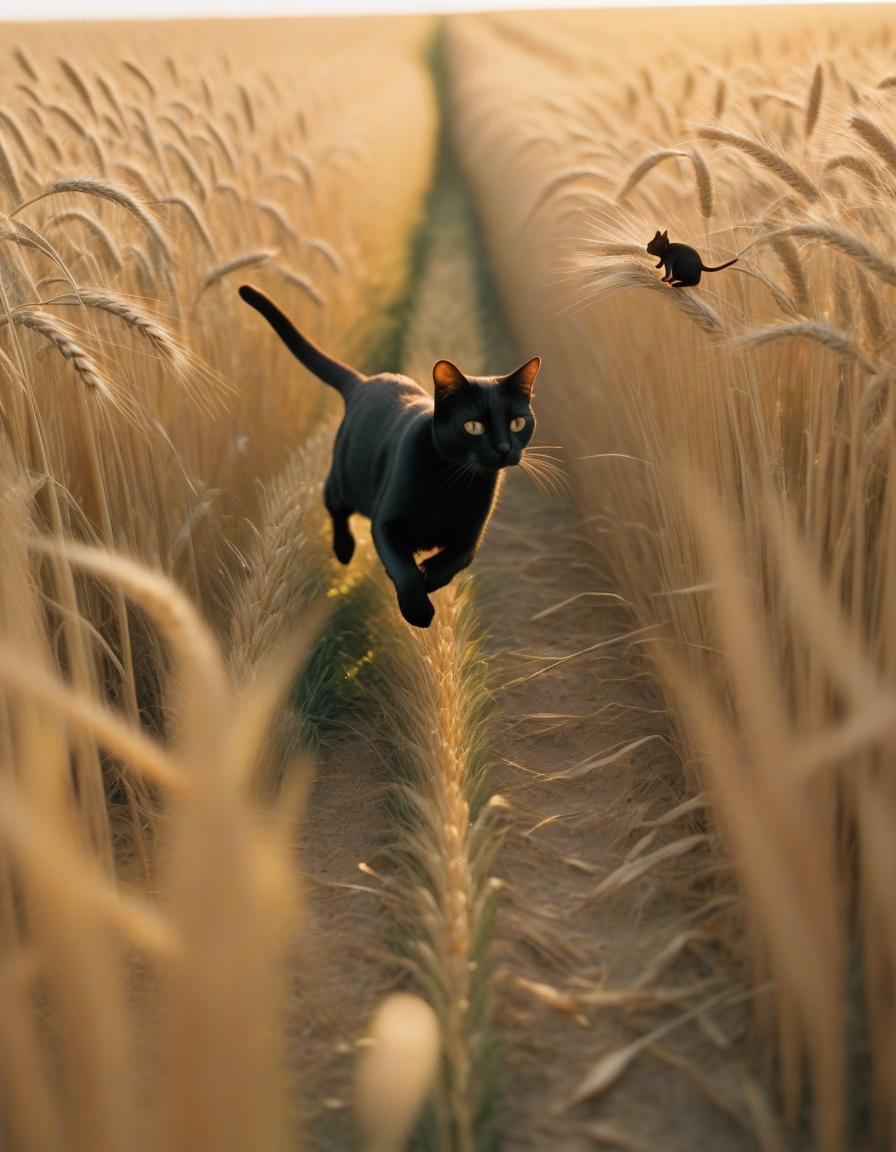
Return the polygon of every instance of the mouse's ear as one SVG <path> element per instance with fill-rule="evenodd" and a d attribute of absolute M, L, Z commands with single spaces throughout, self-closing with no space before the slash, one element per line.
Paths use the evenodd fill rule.
<path fill-rule="evenodd" d="M 467 379 L 457 366 L 447 360 L 439 360 L 433 367 L 433 376 L 436 404 L 467 384 Z"/>

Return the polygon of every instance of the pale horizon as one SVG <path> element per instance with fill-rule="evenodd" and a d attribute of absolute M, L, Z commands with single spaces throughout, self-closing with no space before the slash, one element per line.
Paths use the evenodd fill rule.
<path fill-rule="evenodd" d="M 814 0 L 759 0 L 747 6 L 742 0 L 691 0 L 687 4 L 677 0 L 613 0 L 607 3 L 595 3 L 591 0 L 566 0 L 556 5 L 539 0 L 372 0 L 262 0 L 257 4 L 250 4 L 245 0 L 133 0 L 123 15 L 121 0 L 32 0 L 25 10 L 20 2 L 0 0 L 0 22 L 30 23 L 48 21 L 248 18 L 318 16 L 404 15 L 430 13 L 581 9 L 626 9 L 664 7 L 684 7 L 783 6 L 812 3 Z M 884 4 L 890 0 L 840 0 L 846 3 L 866 2 Z"/>

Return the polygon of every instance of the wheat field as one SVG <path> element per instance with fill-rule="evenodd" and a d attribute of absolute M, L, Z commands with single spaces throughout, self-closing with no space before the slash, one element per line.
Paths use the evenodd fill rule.
<path fill-rule="evenodd" d="M 853 1150 L 896 1147 L 896 495 L 896 356 L 891 319 L 896 273 L 896 78 L 886 11 L 861 7 L 575 12 L 447 17 L 0 26 L 0 520 L 0 1145 L 19 1152 L 473 1149 Z M 316 342 L 363 369 L 406 371 L 427 385 L 434 360 L 449 356 L 471 373 L 499 373 L 538 353 L 537 440 L 508 481 L 473 574 L 439 593 L 429 632 L 404 624 L 365 531 L 349 570 L 333 562 L 321 497 L 339 405 L 244 308 L 235 289 L 247 279 L 265 288 Z M 665 287 L 645 244 L 663 228 L 724 269 L 687 288 Z"/>

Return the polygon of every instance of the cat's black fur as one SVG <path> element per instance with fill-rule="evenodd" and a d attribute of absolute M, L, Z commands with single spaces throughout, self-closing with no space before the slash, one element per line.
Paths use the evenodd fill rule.
<path fill-rule="evenodd" d="M 336 437 L 331 470 L 325 484 L 324 501 L 333 523 L 333 549 L 340 562 L 349 564 L 356 546 L 348 521 L 355 511 L 371 519 L 374 546 L 395 587 L 403 618 L 416 627 L 428 627 L 435 613 L 428 594 L 449 583 L 454 576 L 471 563 L 494 506 L 505 467 L 518 464 L 536 426 L 529 400 L 541 360 L 536 358 L 504 377 L 468 377 L 447 360 L 434 366 L 434 398 L 410 377 L 387 373 L 368 377 L 326 355 L 298 332 L 289 319 L 264 295 L 248 285 L 239 289 L 241 297 L 264 316 L 300 362 L 342 394 L 346 412 Z M 439 548 L 418 565 L 414 554 Z M 469 421 L 484 429 L 476 435 L 464 429 Z M 515 418 L 525 422 L 517 432 L 509 426 Z"/>
<path fill-rule="evenodd" d="M 698 252 L 688 245 L 670 242 L 667 230 L 662 233 L 658 231 L 646 247 L 647 252 L 660 258 L 656 268 L 664 267 L 666 274 L 661 281 L 673 286 L 695 286 L 699 284 L 702 272 L 718 272 L 737 262 L 735 258 L 719 266 L 711 267 L 704 265 Z"/>

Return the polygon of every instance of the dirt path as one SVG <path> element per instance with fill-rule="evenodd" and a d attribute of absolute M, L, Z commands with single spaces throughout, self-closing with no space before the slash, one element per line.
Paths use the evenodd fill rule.
<path fill-rule="evenodd" d="M 679 1152 L 752 1149 L 749 1108 L 738 1046 L 743 1011 L 709 1010 L 640 1056 L 618 1083 L 593 1099 L 574 1105 L 570 1100 L 599 1059 L 719 994 L 738 992 L 732 971 L 714 945 L 708 859 L 689 811 L 660 825 L 679 806 L 674 758 L 664 735 L 665 721 L 644 674 L 637 638 L 617 640 L 631 629 L 615 601 L 593 593 L 609 586 L 582 537 L 573 509 L 536 492 L 522 475 L 510 481 L 478 563 L 478 602 L 491 663 L 496 705 L 491 738 L 497 753 L 490 782 L 507 807 L 507 837 L 496 870 L 504 888 L 496 936 L 502 969 L 498 1025 L 504 1041 L 505 1145 L 508 1149 L 622 1147 Z M 634 876 L 636 861 L 646 862 L 643 877 Z M 600 893 L 615 882 L 619 891 Z"/>
<path fill-rule="evenodd" d="M 738 994 L 734 970 L 716 946 L 717 928 L 728 907 L 713 884 L 712 867 L 694 804 L 681 809 L 678 766 L 643 663 L 643 636 L 635 636 L 568 500 L 542 495 L 520 471 L 509 479 L 475 568 L 475 599 L 490 663 L 495 707 L 489 730 L 494 754 L 490 786 L 501 798 L 505 837 L 496 868 L 501 891 L 497 927 L 496 1031 L 503 1051 L 501 1146 L 509 1150 L 614 1147 L 657 1152 L 734 1152 L 758 1146 L 749 1126 L 768 1128 L 760 1147 L 773 1148 L 763 1096 L 747 1073 L 745 1011 L 724 999 Z M 302 1093 L 312 1101 L 312 1131 L 320 1148 L 353 1147 L 348 1101 L 356 1046 L 377 999 L 398 974 L 388 955 L 386 909 L 357 865 L 376 862 L 392 836 L 381 801 L 389 776 L 374 743 L 347 726 L 324 752 L 305 822 L 303 848 L 309 881 L 309 926 L 302 946 L 302 984 L 296 1003 L 297 1064 L 305 1069 Z M 507 371 L 519 360 L 494 312 L 477 263 L 479 249 L 466 198 L 454 175 L 440 174 L 420 274 L 404 339 L 403 370 L 426 382 L 435 359 L 448 356 L 470 372 Z M 580 1103 L 572 1099 L 597 1061 L 657 1028 L 671 1026 L 688 1012 L 692 1018 L 644 1047 L 613 1086 Z"/>

